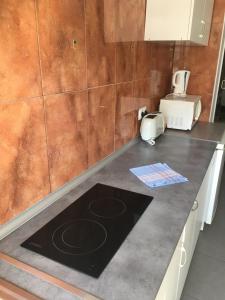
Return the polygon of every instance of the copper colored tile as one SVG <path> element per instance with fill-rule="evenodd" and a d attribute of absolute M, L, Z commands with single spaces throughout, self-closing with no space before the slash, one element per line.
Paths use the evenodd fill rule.
<path fill-rule="evenodd" d="M 14 0 L 0 0 L 0 20 L 1 18 L 0 27 L 1 42 L 0 53 L 0 99 L 14 99 L 26 97 L 33 97 L 41 95 L 40 68 L 39 69 L 38 51 L 35 16 L 35 6 L 33 0 L 20 0 L 18 6 L 18 1 Z"/>
<path fill-rule="evenodd" d="M 156 44 L 152 44 L 151 55 L 152 59 L 154 63 L 152 63 L 152 67 L 158 71 L 162 72 L 163 76 L 166 76 L 171 74 L 173 65 L 173 44 L 160 44 L 154 43 Z"/>
<path fill-rule="evenodd" d="M 151 111 L 152 110 L 151 107 L 152 103 L 151 98 L 152 98 L 151 87 L 151 80 L 149 79 L 143 79 L 134 82 L 134 96 L 136 105 L 136 110 L 141 107 L 143 106 L 147 106 L 147 109 Z"/>
<path fill-rule="evenodd" d="M 211 95 L 213 91 L 219 50 L 221 35 L 222 27 L 222 23 L 213 23 L 212 24 L 209 42 L 209 44 L 207 47 L 197 46 L 176 47 L 175 50 L 174 71 L 182 67 L 191 71 L 188 87 L 187 94 L 194 94 L 202 96 L 202 104 L 203 110 L 200 119 L 204 121 L 208 121 L 210 112 L 212 96 Z M 215 1 L 216 8 L 221 5 L 219 1 Z M 214 20 L 216 16 L 214 13 Z"/>
<path fill-rule="evenodd" d="M 140 41 L 144 41 L 145 19 L 145 14 L 146 0 L 119 0 L 104 0 L 104 31 L 105 41 L 108 43 L 123 42 Z"/>
<path fill-rule="evenodd" d="M 185 69 L 185 64 L 184 59 L 185 47 L 186 49 L 185 45 L 175 44 L 174 49 L 173 66 L 173 73 L 177 71 L 177 70 L 181 70 Z"/>
<path fill-rule="evenodd" d="M 88 141 L 88 158 L 89 166 L 104 158 L 110 154 L 114 151 L 114 145 L 115 111 L 115 85 L 98 88 L 89 90 L 89 115 L 88 120 L 89 124 Z"/>
<path fill-rule="evenodd" d="M 134 43 L 118 43 L 116 47 L 116 79 L 117 83 L 125 82 L 126 81 L 130 81 L 133 79 L 135 52 L 135 47 Z"/>
<path fill-rule="evenodd" d="M 52 190 L 54 190 L 73 178 L 78 175 L 87 168 L 87 156 L 88 112 L 87 92 L 81 92 L 79 93 L 70 93 L 48 96 L 45 97 L 47 120 L 48 149 L 51 184 Z"/>
<path fill-rule="evenodd" d="M 40 50 L 42 68 L 43 86 L 44 94 L 57 93 L 64 91 L 77 91 L 86 87 L 86 64 L 85 35 L 84 12 L 84 0 L 69 0 L 65 1 L 55 0 L 38 0 L 38 20 L 39 28 Z"/>
<path fill-rule="evenodd" d="M 189 81 L 187 93 L 195 95 L 201 95 L 206 93 L 210 94 L 213 92 L 214 82 L 214 74 L 209 74 L 208 72 L 197 75 L 191 75 Z"/>
<path fill-rule="evenodd" d="M 201 101 L 202 103 L 202 110 L 201 114 L 199 118 L 200 121 L 203 121 L 208 122 L 209 120 L 211 106 L 212 98 L 212 94 L 209 94 L 205 93 L 203 94 L 202 95 Z"/>
<path fill-rule="evenodd" d="M 171 74 L 167 75 L 163 76 L 162 75 L 161 80 L 159 84 L 159 92 L 157 96 L 159 99 L 170 93 L 171 93 L 171 82 L 172 78 Z"/>
<path fill-rule="evenodd" d="M 149 78 L 151 73 L 152 67 L 153 59 L 151 51 L 152 51 L 152 47 L 150 42 L 138 42 L 136 48 L 135 68 L 134 78 L 136 79 L 140 79 Z"/>
<path fill-rule="evenodd" d="M 208 74 L 212 74 L 215 76 L 216 69 L 219 50 L 221 30 L 221 28 L 220 24 L 213 24 L 209 41 L 209 45 L 206 47 L 198 46 L 192 47 L 190 46 L 185 48 L 185 54 L 184 63 L 185 69 L 187 69 L 191 71 L 191 76 L 196 75 Z"/>
<path fill-rule="evenodd" d="M 47 156 L 47 152 L 44 121 L 43 104 L 41 97 L 34 100 L 29 101 L 7 102 L 0 104 L 0 181 L 1 198 L 0 205 L 0 223 L 3 223 L 34 204 L 50 192 Z"/>
<path fill-rule="evenodd" d="M 225 5 L 225 4 L 224 0 L 215 0 L 214 3 L 214 7 L 212 21 L 214 23 L 220 23 L 222 24 L 224 19 Z"/>
<path fill-rule="evenodd" d="M 151 96 L 155 98 L 160 98 L 171 92 L 171 86 L 172 78 L 172 74 L 167 75 L 163 75 L 164 73 L 163 73 L 159 71 L 155 71 L 151 73 L 150 83 L 151 81 Z"/>
<path fill-rule="evenodd" d="M 104 22 L 104 0 L 86 0 L 86 28 L 87 46 L 88 82 L 88 86 L 90 87 L 115 83 L 115 43 L 108 43 L 105 41 Z M 113 35 L 114 29 L 114 24 L 109 24 L 110 30 Z"/>
<path fill-rule="evenodd" d="M 145 16 L 145 12 L 146 0 L 121 0 L 119 1 L 115 0 L 115 27 L 115 42 L 139 41 L 143 41 L 144 39 Z"/>
<path fill-rule="evenodd" d="M 116 112 L 115 135 L 115 148 L 117 149 L 124 145 L 134 138 L 136 134 L 137 118 L 137 113 L 135 107 L 135 103 L 133 95 L 133 83 L 123 83 L 117 85 L 116 88 L 117 95 L 116 96 Z"/>

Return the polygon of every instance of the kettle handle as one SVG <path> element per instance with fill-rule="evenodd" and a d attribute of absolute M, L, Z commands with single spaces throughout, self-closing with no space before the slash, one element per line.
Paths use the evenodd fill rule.
<path fill-rule="evenodd" d="M 178 86 L 176 82 L 176 80 L 177 76 L 182 72 L 180 71 L 176 71 L 173 76 L 172 83 L 173 86 L 176 87 Z"/>

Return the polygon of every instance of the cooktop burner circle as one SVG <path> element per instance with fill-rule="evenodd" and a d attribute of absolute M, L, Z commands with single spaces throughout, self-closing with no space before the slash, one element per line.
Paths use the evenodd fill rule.
<path fill-rule="evenodd" d="M 61 252 L 65 254 L 72 255 L 85 255 L 94 252 L 103 246 L 106 241 L 107 237 L 107 232 L 104 226 L 100 223 L 96 221 L 87 219 L 76 219 L 65 223 L 57 228 L 54 232 L 52 236 L 52 242 L 55 248 Z"/>
<path fill-rule="evenodd" d="M 110 196 L 112 197 L 107 196 L 109 197 L 104 197 L 97 199 L 93 200 L 89 205 L 89 209 L 92 214 L 98 217 L 105 218 L 109 218 L 109 219 L 117 217 L 122 215 L 126 212 L 127 208 L 126 204 L 121 200 L 117 198 Z"/>

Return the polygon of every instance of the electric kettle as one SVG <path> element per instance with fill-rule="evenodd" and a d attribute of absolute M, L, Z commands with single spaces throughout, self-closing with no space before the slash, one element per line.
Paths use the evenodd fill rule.
<path fill-rule="evenodd" d="M 172 83 L 172 84 L 174 88 L 173 94 L 176 95 L 182 96 L 186 96 L 186 92 L 190 75 L 190 71 L 184 70 L 180 70 L 176 72 L 175 72 L 173 76 Z"/>

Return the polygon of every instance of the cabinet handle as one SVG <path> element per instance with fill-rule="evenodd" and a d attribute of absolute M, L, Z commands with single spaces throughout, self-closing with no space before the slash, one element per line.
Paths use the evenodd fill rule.
<path fill-rule="evenodd" d="M 185 265 L 187 260 L 187 255 L 186 250 L 182 245 L 181 252 L 181 262 L 180 266 L 182 269 Z M 184 261 L 182 264 L 183 257 L 183 253 L 184 255 Z"/>
<path fill-rule="evenodd" d="M 202 38 L 201 39 L 205 36 L 202 34 L 197 35 L 200 37 L 198 38 Z"/>
<path fill-rule="evenodd" d="M 195 200 L 193 205 L 192 210 L 193 211 L 197 210 L 199 205 L 197 200 Z"/>
<path fill-rule="evenodd" d="M 205 21 L 203 20 L 201 20 L 201 24 L 204 24 L 205 26 Z"/>

